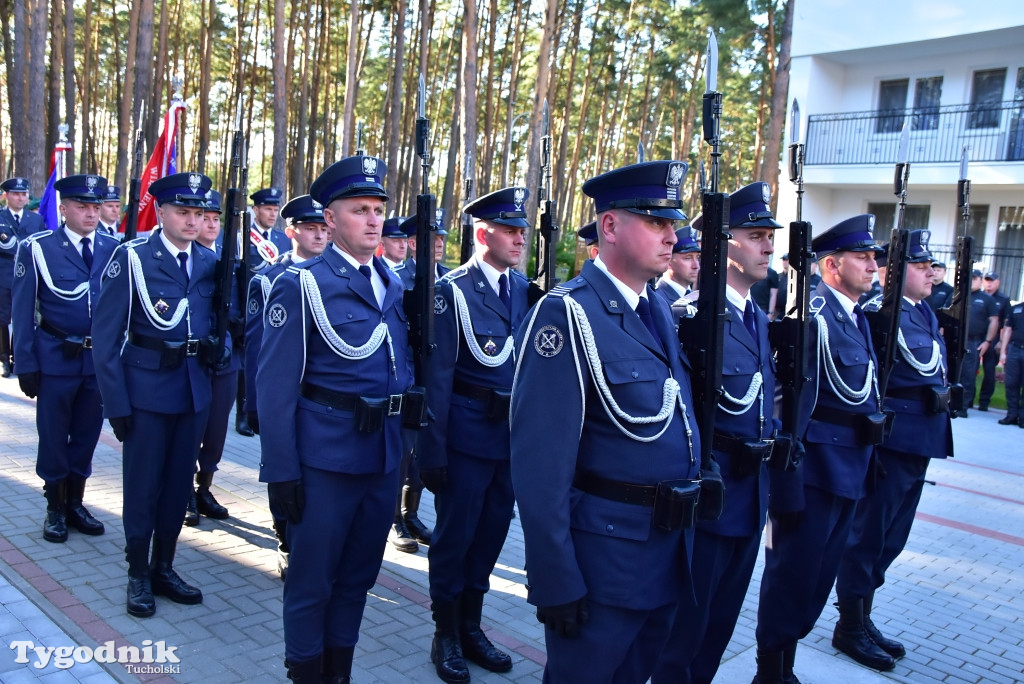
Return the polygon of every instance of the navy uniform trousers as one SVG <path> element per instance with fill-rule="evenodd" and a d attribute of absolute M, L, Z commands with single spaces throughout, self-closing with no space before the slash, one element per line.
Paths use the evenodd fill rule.
<path fill-rule="evenodd" d="M 726 492 L 724 513 L 719 520 L 698 523 L 694 539 L 691 571 L 696 602 L 681 601 L 675 618 L 671 635 L 659 661 L 652 680 L 654 684 L 681 684 L 687 682 L 712 682 L 736 625 L 757 558 L 768 505 L 768 475 L 765 465 L 738 464 L 739 455 L 715 448 L 714 455 L 721 468 Z M 775 372 L 768 337 L 768 319 L 755 304 L 757 339 L 753 338 L 744 325 L 743 312 L 730 303 L 731 318 L 726 322 L 723 361 L 723 387 L 731 397 L 744 397 L 754 374 L 761 371 L 763 382 L 761 393 L 746 410 L 738 415 L 722 410 L 717 413 L 715 431 L 720 435 L 752 441 L 771 438 L 776 428 L 771 416 L 775 387 Z M 721 404 L 736 413 L 742 407 L 722 398 Z"/>
<path fill-rule="evenodd" d="M 430 563 L 430 597 L 436 602 L 454 602 L 464 590 L 483 593 L 489 590 L 489 576 L 499 556 L 512 519 L 514 499 L 509 461 L 509 424 L 504 409 L 497 415 L 488 415 L 488 400 L 470 396 L 460 386 L 511 392 L 514 364 L 512 355 L 500 366 L 488 367 L 475 360 L 468 345 L 475 345 L 482 356 L 496 356 L 506 347 L 527 313 L 527 278 L 514 271 L 508 271 L 511 307 L 504 304 L 487 281 L 475 257 L 437 283 L 435 293 L 435 352 L 430 356 L 431 366 L 428 399 L 435 419 L 421 437 L 416 460 L 420 468 L 447 467 L 447 484 L 435 495 L 436 525 L 428 555 Z M 462 292 L 473 330 L 467 331 L 457 321 L 458 314 L 453 289 Z"/>
<path fill-rule="evenodd" d="M 168 251 L 156 229 L 147 237 L 122 244 L 106 270 L 94 322 L 94 357 L 106 418 L 131 416 L 132 427 L 123 443 L 124 525 L 128 549 L 146 548 L 153 536 L 176 541 L 191 488 L 191 479 L 209 411 L 211 392 L 210 372 L 193 356 L 172 358 L 165 352 L 150 348 L 153 342 L 182 343 L 187 339 L 204 339 L 213 333 L 213 310 L 215 254 L 193 243 L 191 250 L 192 271 L 188 279 L 180 270 L 176 255 Z M 143 302 L 139 282 L 129 285 L 129 249 L 139 257 L 148 297 Z M 187 300 L 189 314 L 168 330 L 156 327 L 144 311 L 168 323 L 182 300 Z"/>
<path fill-rule="evenodd" d="M 380 430 L 360 431 L 352 409 L 337 408 L 308 397 L 311 387 L 349 396 L 380 398 L 403 394 L 413 383 L 401 282 L 375 257 L 374 268 L 387 285 L 383 303 L 378 305 L 371 284 L 333 245 L 320 256 L 290 267 L 274 281 L 267 304 L 256 382 L 262 456 L 260 481 L 272 483 L 302 480 L 306 501 L 301 521 L 288 523 L 287 532 L 291 555 L 285 582 L 283 615 L 286 661 L 299 664 L 317 658 L 328 648 L 355 646 L 366 598 L 379 570 L 393 514 L 402 441 L 400 415 L 384 417 Z M 380 323 L 387 325 L 393 357 L 386 341 L 363 359 L 342 358 L 326 341 L 301 290 L 302 271 L 315 279 L 329 324 L 348 345 L 363 346 Z"/>
<path fill-rule="evenodd" d="M 901 328 L 907 348 L 920 364 L 929 361 L 933 354 L 934 344 L 938 345 L 942 367 L 938 372 L 923 374 L 908 365 L 901 350 L 897 350 L 885 401 L 886 408 L 896 412 L 891 433 L 877 452 L 886 476 L 877 479 L 874 487 L 858 504 L 848 547 L 843 555 L 836 582 L 837 595 L 842 600 L 864 598 L 883 585 L 886 571 L 906 545 L 923 488 L 926 471 L 931 458 L 953 457 L 951 422 L 948 410 L 934 414 L 922 399 L 913 398 L 913 393 L 945 385 L 945 346 L 934 315 L 927 305 L 912 306 L 906 299 L 902 311 Z"/>
<path fill-rule="evenodd" d="M 511 418 L 512 476 L 524 532 L 530 604 L 545 607 L 561 605 L 587 598 L 590 617 L 577 638 L 566 638 L 545 627 L 546 660 L 545 682 L 646 682 L 667 639 L 678 601 L 692 599 L 689 559 L 693 530 L 664 530 L 654 525 L 653 508 L 604 498 L 583 491 L 573 485 L 578 470 L 608 480 L 648 486 L 664 480 L 697 478 L 700 449 L 686 363 L 676 341 L 669 307 L 652 288 L 647 288 L 657 338 L 649 330 L 596 262 L 586 262 L 580 276 L 557 288 L 533 308 L 530 318 L 517 335 L 518 366 L 513 393 Z M 607 382 L 606 388 L 622 410 L 632 416 L 656 416 L 662 406 L 664 382 L 670 377 L 679 383 L 683 409 L 676 402 L 665 420 L 645 425 L 615 425 L 598 395 L 604 392 L 591 375 L 575 323 L 571 335 L 563 297 L 567 292 L 586 312 Z M 654 437 L 663 429 L 662 435 L 645 442 L 634 437 Z M 686 423 L 694 430 L 688 439 Z M 619 430 L 626 426 L 633 438 Z"/>
<path fill-rule="evenodd" d="M 117 245 L 115 239 L 93 233 L 90 237 L 93 262 L 90 270 L 61 227 L 58 231 L 41 233 L 21 243 L 14 269 L 14 347 L 20 373 L 40 373 L 36 410 L 36 421 L 39 437 L 36 473 L 44 482 L 54 483 L 73 475 L 86 480 L 91 474 L 93 453 L 102 428 L 102 405 L 95 375 L 92 350 L 79 345 L 77 350 L 65 352 L 65 336 L 82 340 L 91 334 L 93 307 L 99 294 L 102 274 Z M 71 291 L 88 282 L 88 290 L 79 297 L 72 299 Z M 39 268 L 33 255 L 33 243 L 41 254 Z M 41 273 L 44 268 L 53 289 Z M 37 314 L 45 328 L 37 325 Z"/>
<path fill-rule="evenodd" d="M 860 431 L 853 427 L 828 422 L 822 410 L 853 414 L 872 414 L 880 410 L 875 394 L 871 392 L 863 403 L 851 405 L 842 401 L 826 376 L 825 364 L 833 360 L 838 374 L 848 387 L 858 389 L 863 385 L 870 363 L 877 364 L 869 337 L 861 333 L 856 322 L 841 305 L 835 293 L 823 282 L 817 286 L 810 305 L 811 312 L 820 314 L 818 325 L 828 325 L 829 348 L 819 354 L 817 405 L 803 437 L 806 453 L 800 469 L 803 485 L 804 513 L 795 524 L 782 525 L 770 518 L 759 604 L 756 637 L 760 650 L 778 651 L 792 646 L 811 631 L 827 601 L 852 527 L 856 502 L 864 496 L 869 465 L 876 447 L 860 444 Z"/>
<path fill-rule="evenodd" d="M 1019 303 L 1010 307 L 1005 324 L 1011 331 L 1010 338 L 1006 350 L 1005 379 L 1007 410 L 1007 417 L 1024 418 L 1024 369 L 1024 303 Z M 1024 425 L 1024 421 L 1017 424 Z"/>

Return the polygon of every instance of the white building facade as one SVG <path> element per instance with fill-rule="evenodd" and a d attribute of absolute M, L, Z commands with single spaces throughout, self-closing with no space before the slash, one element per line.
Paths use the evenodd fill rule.
<path fill-rule="evenodd" d="M 805 146 L 803 217 L 813 223 L 815 235 L 851 215 L 869 212 L 877 215 L 876 238 L 885 241 L 897 215 L 893 181 L 899 136 L 905 122 L 910 124 L 910 170 L 906 227 L 930 229 L 932 248 L 941 258 L 952 260 L 953 244 L 966 228 L 955 200 L 962 146 L 970 146 L 971 218 L 966 229 L 975 240 L 978 267 L 1001 272 L 1003 290 L 1016 300 L 1024 294 L 1024 3 L 985 2 L 963 3 L 867 0 L 856 4 L 834 0 L 798 0 L 794 24 L 790 95 L 800 102 L 800 137 Z M 778 214 L 784 224 L 795 217 L 796 193 L 783 169 Z M 787 130 L 785 145 L 791 143 L 792 131 Z"/>

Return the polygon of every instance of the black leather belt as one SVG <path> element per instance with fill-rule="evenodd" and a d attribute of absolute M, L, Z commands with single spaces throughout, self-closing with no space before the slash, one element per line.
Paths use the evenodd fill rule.
<path fill-rule="evenodd" d="M 756 445 L 764 447 L 770 457 L 771 451 L 768 447 L 774 443 L 774 440 L 750 439 L 738 437 L 727 436 L 716 432 L 714 433 L 712 445 L 714 450 L 730 453 L 746 452 L 749 445 Z M 762 460 L 769 460 L 765 458 Z"/>
<path fill-rule="evenodd" d="M 886 398 L 902 399 L 926 402 L 930 402 L 934 393 L 929 385 L 922 387 L 894 388 L 886 390 Z"/>
<path fill-rule="evenodd" d="M 320 404 L 344 411 L 354 411 L 362 398 L 358 395 L 337 392 L 308 382 L 303 382 L 300 387 L 300 396 Z M 403 393 L 387 396 L 387 416 L 393 416 L 401 415 L 404 397 Z"/>
<path fill-rule="evenodd" d="M 614 501 L 623 503 L 654 507 L 657 490 L 657 485 L 642 485 L 623 482 L 607 479 L 583 470 L 577 470 L 574 477 L 573 486 L 588 494 Z"/>
<path fill-rule="evenodd" d="M 190 338 L 182 341 L 168 340 L 144 335 L 129 331 L 128 336 L 128 342 L 134 346 L 144 349 L 155 351 L 164 352 L 176 348 L 184 348 L 184 357 L 197 357 L 199 348 L 199 340 Z"/>
<path fill-rule="evenodd" d="M 812 419 L 843 427 L 858 427 L 859 416 L 860 414 L 843 411 L 827 407 L 819 406 L 813 410 L 811 417 Z"/>
<path fill-rule="evenodd" d="M 11 252 L 0 252 L 0 257 L 5 258 L 10 258 L 13 260 L 15 256 L 15 253 Z"/>
<path fill-rule="evenodd" d="M 470 399 L 485 402 L 489 402 L 496 391 L 491 388 L 480 386 L 455 378 L 453 381 L 452 391 L 455 393 Z"/>
<path fill-rule="evenodd" d="M 81 345 L 83 349 L 92 349 L 92 339 L 90 335 L 79 336 L 68 333 L 52 325 L 44 319 L 41 319 L 38 327 L 48 334 L 63 341 L 67 341 L 72 338 L 76 345 L 81 339 Z"/>

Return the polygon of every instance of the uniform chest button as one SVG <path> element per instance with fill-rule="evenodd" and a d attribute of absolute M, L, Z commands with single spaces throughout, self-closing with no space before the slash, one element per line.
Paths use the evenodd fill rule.
<path fill-rule="evenodd" d="M 347 314 L 347 318 L 350 319 L 354 318 L 353 317 L 353 315 L 351 314 Z"/>
<path fill-rule="evenodd" d="M 639 377 L 639 373 L 637 371 L 633 371 L 631 374 L 632 378 L 636 379 Z"/>
<path fill-rule="evenodd" d="M 612 533 L 614 530 L 614 525 L 610 524 L 606 525 L 606 530 L 608 533 Z"/>

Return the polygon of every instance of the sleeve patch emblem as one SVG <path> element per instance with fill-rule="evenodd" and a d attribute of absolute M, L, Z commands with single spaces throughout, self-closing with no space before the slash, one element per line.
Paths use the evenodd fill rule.
<path fill-rule="evenodd" d="M 564 335 L 556 326 L 548 325 L 539 329 L 534 338 L 534 347 L 537 353 L 542 356 L 547 358 L 551 358 L 559 354 L 563 347 L 564 343 Z"/>

